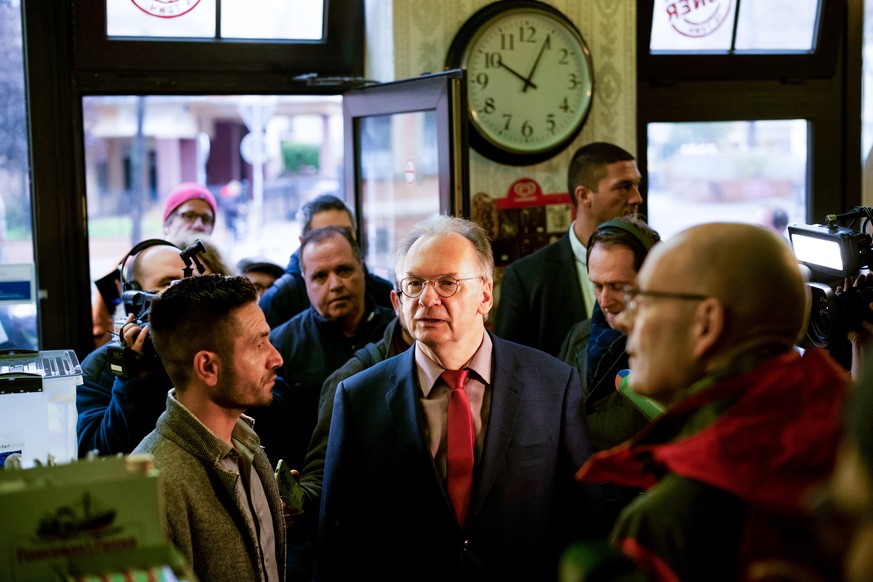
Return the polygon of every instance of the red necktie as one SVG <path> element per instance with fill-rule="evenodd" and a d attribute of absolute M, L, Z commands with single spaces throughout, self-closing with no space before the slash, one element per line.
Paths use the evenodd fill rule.
<path fill-rule="evenodd" d="M 468 374 L 468 369 L 453 371 L 447 370 L 442 373 L 442 377 L 452 390 L 448 406 L 447 429 L 447 467 L 446 476 L 448 493 L 459 524 L 463 527 L 472 489 L 474 457 L 474 436 L 470 404 L 464 389 Z"/>

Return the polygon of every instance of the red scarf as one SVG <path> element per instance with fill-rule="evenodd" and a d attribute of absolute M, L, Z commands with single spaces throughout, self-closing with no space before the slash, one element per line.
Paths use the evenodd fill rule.
<path fill-rule="evenodd" d="M 809 349 L 803 357 L 792 351 L 771 359 L 749 372 L 718 382 L 672 407 L 651 426 L 629 441 L 615 448 L 595 454 L 577 473 L 577 479 L 593 482 L 610 481 L 649 489 L 657 480 L 651 469 L 663 470 L 726 490 L 755 506 L 792 512 L 803 508 L 805 491 L 830 475 L 840 432 L 842 407 L 850 381 L 846 373 L 823 350 Z M 657 441 L 661 434 L 673 438 L 691 415 L 704 405 L 724 399 L 737 399 L 715 421 L 695 434 L 676 440 Z"/>

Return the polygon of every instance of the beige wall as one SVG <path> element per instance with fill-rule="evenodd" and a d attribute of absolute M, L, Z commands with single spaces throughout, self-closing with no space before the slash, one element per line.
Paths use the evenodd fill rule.
<path fill-rule="evenodd" d="M 510 184 L 521 177 L 534 178 L 546 193 L 566 192 L 566 171 L 571 155 L 579 146 L 592 141 L 611 141 L 636 154 L 636 35 L 635 31 L 636 3 L 630 0 L 553 0 L 546 2 L 560 10 L 572 20 L 585 38 L 593 57 L 595 82 L 593 107 L 582 131 L 573 144 L 555 157 L 537 165 L 520 167 L 500 165 L 470 150 L 471 194 L 485 192 L 496 198 L 504 197 Z M 456 33 L 467 19 L 480 8 L 488 4 L 490 0 L 367 0 L 367 40 L 366 45 L 367 77 L 382 82 L 418 76 L 423 73 L 442 71 L 447 51 Z"/>

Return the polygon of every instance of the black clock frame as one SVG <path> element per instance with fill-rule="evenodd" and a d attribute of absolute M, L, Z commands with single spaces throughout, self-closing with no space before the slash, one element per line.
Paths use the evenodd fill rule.
<path fill-rule="evenodd" d="M 499 0 L 480 9 L 465 22 L 456 34 L 447 53 L 445 64 L 450 69 L 467 68 L 463 62 L 464 54 L 469 44 L 481 28 L 496 17 L 510 10 L 521 9 L 535 10 L 549 14 L 563 23 L 576 34 L 581 41 L 586 55 L 591 75 L 592 96 L 585 112 L 577 127 L 563 141 L 539 152 L 519 153 L 496 144 L 480 132 L 474 121 L 471 113 L 469 122 L 469 142 L 472 148 L 489 159 L 506 165 L 523 166 L 536 164 L 552 158 L 572 143 L 584 127 L 593 105 L 595 80 L 590 51 L 581 33 L 569 18 L 554 7 L 536 0 Z M 470 106 L 468 101 L 467 105 L 468 111 Z"/>

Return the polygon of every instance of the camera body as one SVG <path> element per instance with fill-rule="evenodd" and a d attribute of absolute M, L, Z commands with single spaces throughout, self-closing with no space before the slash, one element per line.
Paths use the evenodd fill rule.
<path fill-rule="evenodd" d="M 142 352 L 135 351 L 124 343 L 123 334 L 124 326 L 129 325 L 126 318 L 115 321 L 115 333 L 120 339 L 121 345 L 108 350 L 107 355 L 111 371 L 118 377 L 127 378 L 150 369 L 158 358 L 150 339 L 146 339 Z M 158 295 L 155 291 L 127 290 L 122 293 L 122 302 L 127 315 L 134 314 L 134 318 L 131 323 L 143 328 L 148 324 L 152 300 Z"/>
<path fill-rule="evenodd" d="M 142 351 L 138 351 L 125 344 L 123 333 L 124 326 L 129 324 L 126 318 L 115 322 L 115 335 L 120 339 L 120 345 L 109 348 L 107 354 L 110 369 L 114 375 L 123 378 L 130 378 L 150 371 L 161 363 L 149 336 L 145 340 Z M 121 297 L 125 313 L 129 317 L 132 313 L 134 317 L 131 323 L 144 329 L 148 324 L 152 301 L 158 295 L 158 291 L 148 291 L 132 286 L 134 288 L 124 289 Z M 192 276 L 195 267 L 200 275 L 206 270 L 196 255 L 207 252 L 201 240 L 197 238 L 192 245 L 178 252 L 185 266 L 182 271 L 183 277 Z M 146 241 L 133 248 L 139 253 L 141 245 L 155 241 Z M 121 261 L 120 269 L 124 266 L 125 260 Z M 165 241 L 157 241 L 173 246 Z"/>
<path fill-rule="evenodd" d="M 827 215 L 825 224 L 805 225 L 789 225 L 788 230 L 792 248 L 799 262 L 810 270 L 809 286 L 812 301 L 804 346 L 832 349 L 840 343 L 844 343 L 848 332 L 861 329 L 861 323 L 865 320 L 873 322 L 873 312 L 868 308 L 873 299 L 873 288 L 853 287 L 841 292 L 845 279 L 857 277 L 868 269 L 873 258 L 873 237 L 866 232 L 867 225 L 873 221 L 873 208 L 857 207 L 842 215 Z M 861 229 L 839 225 L 838 221 L 852 219 L 862 218 Z"/>

